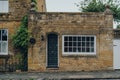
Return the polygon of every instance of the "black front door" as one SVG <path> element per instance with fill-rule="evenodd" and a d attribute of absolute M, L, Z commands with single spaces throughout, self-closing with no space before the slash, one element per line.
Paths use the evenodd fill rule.
<path fill-rule="evenodd" d="M 48 35 L 48 39 L 47 46 L 48 44 L 47 53 L 47 68 L 57 68 L 58 66 L 58 36 L 55 34 L 50 34 Z"/>

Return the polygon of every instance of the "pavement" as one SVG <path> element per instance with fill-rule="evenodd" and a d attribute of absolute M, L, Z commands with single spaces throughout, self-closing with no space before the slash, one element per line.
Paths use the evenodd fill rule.
<path fill-rule="evenodd" d="M 114 71 L 100 71 L 84 72 L 43 72 L 45 73 L 37 72 L 22 72 L 16 73 L 17 72 L 7 73 L 9 72 L 2 73 L 1 71 L 0 76 L 0 80 L 120 80 L 120 70 L 116 70 Z"/>

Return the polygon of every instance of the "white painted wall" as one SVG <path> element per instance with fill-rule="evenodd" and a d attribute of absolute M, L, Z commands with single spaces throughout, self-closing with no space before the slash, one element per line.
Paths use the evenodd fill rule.
<path fill-rule="evenodd" d="M 113 59 L 114 59 L 113 62 L 114 60 L 113 65 L 114 69 L 120 69 L 120 39 L 114 39 L 113 44 L 114 44 L 113 48 L 114 50 Z"/>

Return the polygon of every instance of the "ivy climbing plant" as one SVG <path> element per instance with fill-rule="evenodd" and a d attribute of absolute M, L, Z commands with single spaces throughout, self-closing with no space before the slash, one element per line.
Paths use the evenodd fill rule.
<path fill-rule="evenodd" d="M 24 16 L 21 22 L 20 26 L 14 35 L 13 34 L 12 40 L 13 46 L 21 51 L 21 53 L 26 53 L 28 48 L 29 32 L 28 34 L 28 17 L 26 16 Z"/>
<path fill-rule="evenodd" d="M 28 29 L 28 16 L 26 15 L 22 18 L 21 23 L 19 27 L 16 31 L 14 35 L 12 37 L 12 43 L 14 47 L 14 48 L 19 50 L 19 54 L 20 52 L 22 56 L 22 62 L 21 66 L 23 71 L 26 71 L 27 69 L 27 58 L 28 48 L 30 37 Z M 36 0 L 32 0 L 30 1 L 35 3 L 35 7 L 37 11 L 37 7 L 36 4 L 37 4 Z"/>
<path fill-rule="evenodd" d="M 36 0 L 32 0 L 30 1 L 35 3 L 35 8 L 37 11 L 37 1 Z"/>
<path fill-rule="evenodd" d="M 21 23 L 19 27 L 16 31 L 14 35 L 12 37 L 12 43 L 16 50 L 17 49 L 19 50 L 19 54 L 20 52 L 22 56 L 22 62 L 21 67 L 22 69 L 20 70 L 26 71 L 27 69 L 27 58 L 28 48 L 29 38 L 28 25 L 28 16 L 27 15 L 23 17 Z"/>
<path fill-rule="evenodd" d="M 35 2 L 33 3 L 37 4 L 36 0 L 31 0 L 31 2 Z"/>

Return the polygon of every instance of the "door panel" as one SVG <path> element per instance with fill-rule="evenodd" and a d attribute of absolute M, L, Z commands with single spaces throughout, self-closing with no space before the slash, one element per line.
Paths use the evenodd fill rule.
<path fill-rule="evenodd" d="M 49 33 L 48 38 L 47 47 L 48 45 L 47 52 L 47 67 L 50 68 L 57 68 L 58 66 L 58 36 L 55 34 L 50 34 Z"/>
<path fill-rule="evenodd" d="M 113 54 L 114 58 L 113 56 L 114 61 L 113 59 L 114 62 L 113 67 L 114 65 L 114 69 L 120 69 L 120 39 L 115 39 L 117 40 L 114 40 L 113 44 L 114 42 L 114 49 L 113 47 L 114 51 L 114 56 Z"/>

